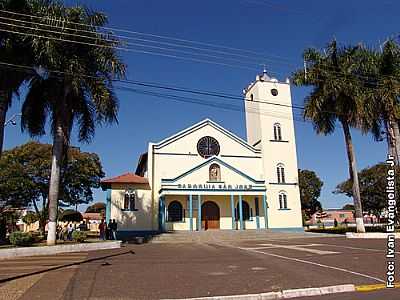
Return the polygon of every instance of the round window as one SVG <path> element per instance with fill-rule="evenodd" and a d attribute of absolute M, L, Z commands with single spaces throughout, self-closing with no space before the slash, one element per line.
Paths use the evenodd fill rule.
<path fill-rule="evenodd" d="M 277 96 L 278 94 L 278 90 L 276 89 L 271 89 L 271 93 L 273 96 Z"/>
<path fill-rule="evenodd" d="M 205 136 L 200 139 L 197 144 L 197 150 L 200 156 L 204 158 L 209 158 L 209 157 L 218 155 L 220 151 L 220 147 L 218 141 L 214 138 L 210 136 Z"/>

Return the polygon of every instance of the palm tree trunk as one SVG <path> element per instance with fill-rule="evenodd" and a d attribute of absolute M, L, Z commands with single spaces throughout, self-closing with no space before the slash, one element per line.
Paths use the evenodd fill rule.
<path fill-rule="evenodd" d="M 389 128 L 388 123 L 389 122 L 385 120 L 384 123 L 386 135 L 386 139 L 388 147 L 388 154 L 395 156 L 395 149 L 394 136 L 393 131 Z"/>
<path fill-rule="evenodd" d="M 10 99 L 7 99 L 8 93 L 4 92 L 5 91 L 0 91 L 0 159 L 1 157 L 3 148 L 4 136 L 4 131 L 6 119 L 6 115 L 8 108 L 8 100 Z"/>
<path fill-rule="evenodd" d="M 60 181 L 61 168 L 63 156 L 64 144 L 65 139 L 63 127 L 59 118 L 56 122 L 55 130 L 53 140 L 52 161 L 51 170 L 49 190 L 48 205 L 49 215 L 48 232 L 47 239 L 47 245 L 54 245 L 56 242 L 56 229 L 57 223 L 58 201 Z"/>
<path fill-rule="evenodd" d="M 395 152 L 393 156 L 395 157 L 396 164 L 399 165 L 400 161 L 400 135 L 399 124 L 397 120 L 394 120 L 392 123 L 393 130 L 394 134 L 394 139 L 395 139 L 394 143 L 395 145 L 394 152 Z"/>
<path fill-rule="evenodd" d="M 358 177 L 355 155 L 352 139 L 349 126 L 346 121 L 341 121 L 343 128 L 344 134 L 347 153 L 349 164 L 349 171 L 350 179 L 352 180 L 353 184 L 352 190 L 353 194 L 353 198 L 355 210 L 355 216 L 356 220 L 357 232 L 364 233 L 365 229 L 363 219 L 363 215 Z"/>

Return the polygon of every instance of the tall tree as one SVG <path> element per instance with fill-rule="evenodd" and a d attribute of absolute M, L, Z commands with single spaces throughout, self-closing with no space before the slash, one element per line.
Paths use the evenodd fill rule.
<path fill-rule="evenodd" d="M 298 173 L 299 180 L 300 198 L 301 202 L 302 210 L 304 210 L 305 214 L 308 219 L 317 211 L 321 210 L 323 205 L 318 201 L 323 183 L 314 171 L 306 170 L 300 170 L 299 168 Z"/>
<path fill-rule="evenodd" d="M 74 7 L 64 7 L 60 6 L 53 9 L 54 19 L 42 19 L 42 23 L 49 23 L 58 27 L 57 33 L 46 34 L 42 42 L 34 45 L 38 65 L 45 70 L 42 75 L 38 74 L 30 81 L 29 89 L 22 108 L 22 128 L 34 136 L 44 135 L 45 131 L 46 120 L 50 116 L 53 141 L 52 162 L 49 191 L 49 220 L 47 242 L 48 246 L 56 243 L 56 225 L 61 169 L 70 140 L 72 128 L 77 124 L 79 141 L 90 142 L 94 135 L 96 125 L 117 122 L 118 102 L 113 90 L 113 80 L 124 76 L 125 66 L 117 55 L 115 47 L 120 43 L 111 33 L 102 33 L 99 28 L 107 23 L 107 19 L 105 15 L 80 6 Z M 65 33 L 71 42 L 61 41 L 66 39 Z M 86 32 L 82 38 L 82 28 Z"/>
<path fill-rule="evenodd" d="M 364 210 L 377 216 L 381 214 L 387 205 L 386 190 L 387 164 L 383 163 L 380 163 L 364 169 L 359 172 L 360 187 L 360 191 L 362 198 L 362 202 Z M 352 186 L 353 182 L 349 179 L 337 185 L 337 186 L 333 193 L 340 194 L 344 194 L 349 197 L 353 196 Z M 400 190 L 400 180 L 396 180 L 396 190 Z M 397 201 L 397 207 L 400 211 L 400 203 Z M 396 172 L 400 172 L 400 168 L 396 167 Z"/>
<path fill-rule="evenodd" d="M 7 207 L 20 208 L 25 208 L 32 205 L 39 219 L 40 228 L 43 233 L 48 215 L 47 211 L 48 205 L 48 195 L 50 176 L 52 152 L 52 146 L 48 144 L 43 144 L 36 142 L 30 142 L 25 144 L 4 152 L 3 156 L 0 160 L 0 203 L 8 203 Z M 63 165 L 61 170 L 62 178 L 60 189 L 59 200 L 63 206 L 74 206 L 77 204 L 93 202 L 93 196 L 92 189 L 100 187 L 100 181 L 104 174 L 99 157 L 94 153 L 82 152 L 77 148 L 71 147 L 68 151 L 68 163 Z"/>
<path fill-rule="evenodd" d="M 305 104 L 304 117 L 312 121 L 315 129 L 317 133 L 326 135 L 334 133 L 337 120 L 343 129 L 347 155 L 349 166 L 349 175 L 353 182 L 353 199 L 355 207 L 355 213 L 357 228 L 357 232 L 365 232 L 356 161 L 354 147 L 352 140 L 350 129 L 352 127 L 360 128 L 366 131 L 371 129 L 363 127 L 366 123 L 359 117 L 363 117 L 360 113 L 362 104 L 363 83 L 357 75 L 359 75 L 361 62 L 360 47 L 350 47 L 338 48 L 336 41 L 332 41 L 323 54 L 315 49 L 307 49 L 303 55 L 305 60 L 308 64 L 307 73 L 304 69 L 298 71 L 293 74 L 294 83 L 299 86 L 312 86 L 314 90 L 305 98 Z"/>

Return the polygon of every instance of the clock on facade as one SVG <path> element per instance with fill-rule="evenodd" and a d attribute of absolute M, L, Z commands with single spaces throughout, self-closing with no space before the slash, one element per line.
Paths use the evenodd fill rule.
<path fill-rule="evenodd" d="M 214 138 L 210 136 L 205 136 L 200 139 L 197 144 L 197 150 L 200 156 L 204 158 L 209 158 L 209 157 L 218 155 L 220 152 L 220 146 L 217 140 Z"/>

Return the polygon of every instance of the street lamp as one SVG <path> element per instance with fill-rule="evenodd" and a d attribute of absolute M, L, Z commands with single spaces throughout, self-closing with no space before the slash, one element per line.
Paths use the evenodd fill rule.
<path fill-rule="evenodd" d="M 4 127 L 8 126 L 6 125 L 11 125 L 16 126 L 17 124 L 16 119 L 22 115 L 21 113 L 17 113 L 19 114 L 15 114 L 4 123 Z"/>

